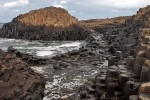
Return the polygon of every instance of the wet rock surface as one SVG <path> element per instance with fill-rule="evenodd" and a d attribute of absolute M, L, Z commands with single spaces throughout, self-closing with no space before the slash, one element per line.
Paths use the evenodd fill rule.
<path fill-rule="evenodd" d="M 19 51 L 11 46 L 9 46 L 7 52 L 7 53 L 12 54 L 16 57 L 20 59 L 25 62 L 31 66 L 36 65 L 44 65 L 48 64 L 48 59 L 44 58 L 46 59 L 43 58 L 35 57 L 32 55 L 26 54 L 28 53 L 23 53 Z"/>
<path fill-rule="evenodd" d="M 46 79 L 45 94 L 44 100 L 149 100 L 150 94 L 150 63 L 149 34 L 150 20 L 149 16 L 150 12 L 150 6 L 140 9 L 137 14 L 130 17 L 123 18 L 123 21 L 113 21 L 114 24 L 109 23 L 108 26 L 103 29 L 98 27 L 94 28 L 97 32 L 90 30 L 91 35 L 85 41 L 87 42 L 78 50 L 74 50 L 67 53 L 62 54 L 58 55 L 46 60 L 45 65 L 41 66 L 33 66 L 32 69 L 40 73 L 44 74 Z M 36 74 L 33 77 L 30 72 L 34 73 L 29 67 L 22 67 L 24 68 L 28 68 L 31 70 L 26 74 L 29 74 L 29 81 L 25 76 L 20 74 L 20 70 L 25 70 L 23 69 L 18 69 L 21 64 L 17 65 L 14 60 L 12 62 L 13 57 L 8 54 L 4 58 L 12 64 L 8 65 L 15 65 L 18 72 L 11 75 L 7 74 L 9 71 L 4 74 L 5 75 L 0 82 L 2 91 L 7 91 L 2 94 L 2 100 L 4 97 L 4 95 L 9 95 L 6 97 L 16 98 L 14 95 L 18 94 L 20 88 L 15 90 L 9 91 L 5 88 L 9 87 L 9 84 L 17 84 L 13 86 L 24 86 L 20 89 L 22 89 L 21 96 L 16 96 L 20 99 L 22 96 L 24 100 L 42 98 L 43 95 L 38 95 L 44 92 L 35 92 L 38 88 L 43 87 L 42 82 L 37 88 L 34 82 L 37 82 L 35 78 Z M 16 59 L 21 59 L 25 61 L 31 62 L 37 58 L 30 59 L 30 55 L 26 55 L 22 57 L 13 47 L 9 47 L 8 52 L 19 57 Z M 40 65 L 40 60 L 36 64 L 32 63 L 30 64 L 34 65 Z M 25 78 L 28 84 L 27 86 L 24 82 Z M 18 77 L 15 82 L 11 81 Z M 8 84 L 3 82 L 9 82 Z M 6 67 L 11 68 L 12 66 Z M 21 79 L 22 81 L 17 82 Z"/>
<path fill-rule="evenodd" d="M 89 77 L 89 79 L 95 76 L 101 69 L 105 68 L 105 66 L 107 62 L 105 58 L 107 57 L 107 46 L 103 40 L 102 37 L 104 36 L 96 32 L 91 30 L 93 34 L 87 39 L 91 42 L 86 43 L 81 46 L 79 50 L 76 50 L 70 51 L 66 53 L 55 56 L 48 60 L 50 64 L 42 66 L 32 67 L 35 71 L 40 72 L 42 71 L 44 73 L 45 77 L 47 80 L 45 88 L 45 95 L 44 100 L 64 100 L 65 98 L 71 100 L 75 100 L 78 96 L 78 90 L 80 86 L 84 84 L 87 80 Z M 94 46 L 93 48 L 93 44 L 97 44 Z"/>
<path fill-rule="evenodd" d="M 16 55 L 13 54 L 9 52 L 15 51 L 15 49 L 11 47 L 9 47 L 8 50 L 8 52 L 2 52 L 4 51 L 0 50 L 0 100 L 42 100 L 43 96 L 44 96 L 44 92 L 45 80 L 43 76 L 36 73 L 29 67 L 27 63 L 24 62 L 20 59 L 14 56 Z"/>

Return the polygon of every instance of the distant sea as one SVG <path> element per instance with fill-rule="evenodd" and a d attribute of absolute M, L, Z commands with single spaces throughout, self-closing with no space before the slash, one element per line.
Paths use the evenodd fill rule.
<path fill-rule="evenodd" d="M 0 29 L 2 27 L 4 23 L 0 23 Z"/>

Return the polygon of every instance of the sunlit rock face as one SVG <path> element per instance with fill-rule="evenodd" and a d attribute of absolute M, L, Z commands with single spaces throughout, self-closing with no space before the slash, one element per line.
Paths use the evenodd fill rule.
<path fill-rule="evenodd" d="M 40 9 L 31 11 L 28 13 L 20 15 L 13 19 L 12 22 L 5 24 L 2 28 L 0 36 L 2 37 L 11 38 L 17 38 L 35 40 L 82 40 L 86 38 L 89 34 L 89 32 L 87 32 L 85 28 L 81 27 L 82 26 L 78 23 L 78 19 L 70 15 L 65 9 L 53 7 L 48 7 Z"/>

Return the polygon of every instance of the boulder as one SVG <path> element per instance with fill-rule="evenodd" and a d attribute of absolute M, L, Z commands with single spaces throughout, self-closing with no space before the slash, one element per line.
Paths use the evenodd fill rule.
<path fill-rule="evenodd" d="M 130 95 L 129 100 L 138 100 L 138 96 L 136 95 Z"/>
<path fill-rule="evenodd" d="M 150 95 L 146 94 L 140 94 L 138 98 L 138 100 L 150 100 Z"/>
<path fill-rule="evenodd" d="M 27 63 L 23 62 L 21 59 L 17 58 L 16 57 L 15 55 L 11 54 L 13 50 L 11 49 L 9 49 L 9 53 L 7 53 L 4 55 L 0 55 L 1 56 L 4 58 L 2 59 L 0 59 L 0 62 L 4 62 L 2 63 L 0 63 L 0 96 L 0 100 L 35 100 L 42 100 L 42 99 L 44 95 L 45 80 L 44 77 L 36 73 L 29 67 Z"/>
<path fill-rule="evenodd" d="M 13 53 L 17 50 L 11 46 L 9 46 L 7 50 L 8 53 Z"/>
<path fill-rule="evenodd" d="M 146 60 L 144 64 L 149 68 L 150 68 L 150 60 Z"/>
<path fill-rule="evenodd" d="M 140 85 L 139 94 L 146 94 L 150 95 L 150 82 L 146 82 L 148 83 L 143 83 Z"/>
<path fill-rule="evenodd" d="M 137 56 L 140 57 L 141 57 L 145 58 L 146 56 L 146 50 L 143 50 L 139 51 Z"/>

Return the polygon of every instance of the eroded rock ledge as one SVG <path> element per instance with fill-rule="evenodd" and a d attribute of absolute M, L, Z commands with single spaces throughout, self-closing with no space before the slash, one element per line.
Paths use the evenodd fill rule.
<path fill-rule="evenodd" d="M 34 40 L 83 40 L 88 37 L 90 33 L 89 32 L 87 29 L 80 25 L 77 19 L 69 14 L 65 9 L 53 7 L 47 7 L 40 9 L 31 11 L 28 13 L 20 15 L 15 18 L 10 22 L 5 24 L 2 28 L 0 32 L 0 37 L 7 38 L 25 39 Z"/>
<path fill-rule="evenodd" d="M 27 63 L 24 62 L 20 59 L 15 56 L 15 55 L 8 51 L 9 52 L 3 52 L 1 49 L 0 51 L 0 100 L 42 100 L 42 99 L 44 95 L 45 79 L 40 75 L 36 73 L 29 67 Z"/>

